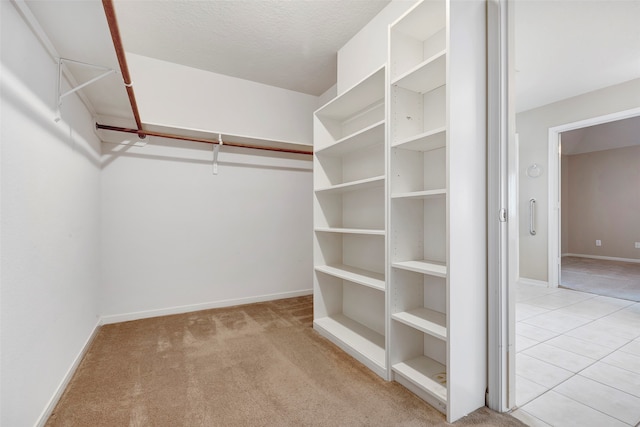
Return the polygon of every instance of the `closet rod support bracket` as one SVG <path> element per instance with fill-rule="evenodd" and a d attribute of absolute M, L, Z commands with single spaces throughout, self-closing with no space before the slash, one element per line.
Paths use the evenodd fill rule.
<path fill-rule="evenodd" d="M 64 58 L 58 58 L 57 63 L 58 67 L 57 71 L 58 77 L 57 94 L 56 115 L 54 119 L 55 122 L 59 122 L 61 118 L 60 108 L 64 97 L 68 96 L 89 85 L 102 79 L 103 78 L 116 72 L 116 70 L 106 67 L 68 59 Z M 98 69 L 104 71 L 103 73 L 65 92 L 62 92 L 62 68 L 66 62 L 90 68 Z"/>

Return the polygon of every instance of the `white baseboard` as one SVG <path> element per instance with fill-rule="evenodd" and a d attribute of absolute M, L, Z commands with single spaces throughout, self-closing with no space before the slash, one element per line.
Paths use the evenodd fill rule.
<path fill-rule="evenodd" d="M 543 281 L 534 279 L 524 278 L 522 278 L 522 277 L 518 279 L 517 284 L 522 285 L 528 285 L 545 287 L 549 287 L 549 283 L 547 281 Z"/>
<path fill-rule="evenodd" d="M 640 259 L 633 259 L 617 257 L 613 257 L 593 255 L 579 254 L 567 253 L 569 254 L 564 254 L 561 256 L 568 256 L 585 258 L 605 260 L 616 261 L 628 262 L 633 263 L 640 263 Z"/>
<path fill-rule="evenodd" d="M 158 309 L 120 314 L 102 316 L 102 325 L 142 319 L 197 311 L 218 308 L 275 300 L 309 295 L 313 293 L 313 289 L 306 289 L 308 290 L 294 291 L 242 298 L 216 301 L 204 303 L 170 307 Z"/>
<path fill-rule="evenodd" d="M 38 427 L 43 427 L 46 423 L 53 412 L 58 402 L 77 369 L 79 365 L 97 334 L 101 325 L 101 321 L 98 320 L 91 333 L 87 339 L 57 388 L 54 394 L 39 417 L 35 425 Z"/>

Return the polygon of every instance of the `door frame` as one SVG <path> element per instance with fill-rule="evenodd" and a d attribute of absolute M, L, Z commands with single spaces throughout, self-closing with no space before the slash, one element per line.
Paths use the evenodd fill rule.
<path fill-rule="evenodd" d="M 514 54 L 513 0 L 487 0 L 487 90 L 488 98 L 487 115 L 487 235 L 488 243 L 487 262 L 487 274 L 488 370 L 486 403 L 488 407 L 500 412 L 505 412 L 515 406 L 515 310 L 515 285 L 518 274 L 517 263 L 519 257 L 510 255 L 518 252 L 517 181 L 517 148 L 515 131 Z"/>
<path fill-rule="evenodd" d="M 549 171 L 548 196 L 548 287 L 558 287 L 560 270 L 561 254 L 561 192 L 560 188 L 561 182 L 561 149 L 560 136 L 563 132 L 625 119 L 633 117 L 640 116 L 640 107 L 595 117 L 551 127 L 548 132 L 548 163 Z"/>

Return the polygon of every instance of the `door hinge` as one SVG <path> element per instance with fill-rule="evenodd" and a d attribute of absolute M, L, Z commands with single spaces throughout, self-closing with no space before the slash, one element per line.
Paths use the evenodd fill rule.
<path fill-rule="evenodd" d="M 499 212 L 499 221 L 502 222 L 506 222 L 507 220 L 507 211 L 505 208 L 501 208 Z"/>

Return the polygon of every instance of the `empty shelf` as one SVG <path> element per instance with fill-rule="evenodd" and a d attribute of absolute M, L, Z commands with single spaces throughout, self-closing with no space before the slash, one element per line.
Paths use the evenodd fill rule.
<path fill-rule="evenodd" d="M 401 140 L 393 144 L 392 143 L 392 148 L 396 148 L 424 152 L 444 147 L 446 144 L 446 127 L 443 126 L 435 129 L 412 136 Z"/>
<path fill-rule="evenodd" d="M 346 265 L 340 264 L 336 264 L 332 265 L 324 265 L 316 266 L 315 270 L 359 284 L 380 290 L 385 290 L 385 281 L 384 274 L 377 273 Z"/>
<path fill-rule="evenodd" d="M 316 111 L 316 116 L 342 121 L 347 119 L 352 116 L 354 112 L 360 111 L 364 109 L 368 106 L 384 99 L 385 93 L 385 67 L 383 66 L 332 100 Z"/>
<path fill-rule="evenodd" d="M 442 313 L 422 307 L 402 312 L 400 312 L 392 315 L 392 318 L 396 320 L 430 335 L 443 340 L 447 340 L 446 315 Z"/>
<path fill-rule="evenodd" d="M 384 139 L 385 121 L 381 120 L 371 125 L 352 134 L 340 139 L 333 144 L 323 148 L 319 149 L 315 152 L 315 155 L 337 157 L 368 147 L 377 143 L 384 144 Z"/>
<path fill-rule="evenodd" d="M 447 401 L 446 374 L 446 370 L 445 366 L 425 356 L 418 356 L 420 357 L 392 365 L 393 371 L 400 375 L 445 405 Z"/>
<path fill-rule="evenodd" d="M 415 192 L 399 193 L 393 194 L 392 197 L 394 199 L 425 199 L 435 197 L 441 197 L 446 196 L 446 189 L 438 189 L 436 190 L 428 190 Z"/>
<path fill-rule="evenodd" d="M 396 262 L 392 263 L 392 267 L 425 274 L 438 277 L 446 277 L 447 273 L 447 267 L 442 263 L 437 263 L 432 261 L 422 260 L 414 260 L 408 261 Z"/>
<path fill-rule="evenodd" d="M 330 316 L 314 320 L 314 326 L 321 334 L 329 339 L 344 350 L 382 376 L 384 376 L 385 368 L 385 340 L 384 336 L 372 330 L 342 314 Z"/>
<path fill-rule="evenodd" d="M 353 191 L 361 190 L 378 187 L 383 187 L 384 185 L 385 176 L 383 174 L 382 176 L 378 176 L 331 186 L 317 189 L 315 193 L 328 194 L 343 193 Z"/>
<path fill-rule="evenodd" d="M 347 228 L 325 227 L 316 227 L 315 230 L 317 232 L 328 232 L 332 233 L 353 234 L 376 235 L 385 236 L 385 229 L 367 229 Z"/>
<path fill-rule="evenodd" d="M 424 61 L 395 80 L 392 84 L 421 94 L 425 93 L 444 85 L 446 82 L 446 49 Z"/>

